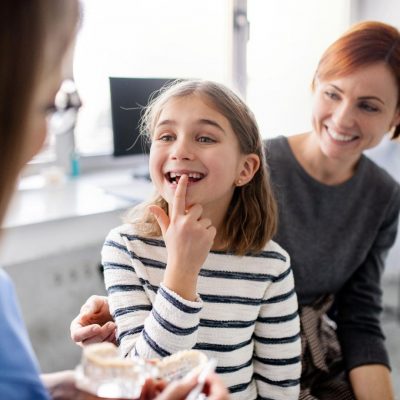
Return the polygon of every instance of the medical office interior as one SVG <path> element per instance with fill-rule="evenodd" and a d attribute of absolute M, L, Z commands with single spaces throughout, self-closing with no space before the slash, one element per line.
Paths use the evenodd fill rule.
<path fill-rule="evenodd" d="M 70 80 L 63 85 L 58 100 L 68 108 L 60 120 L 50 121 L 51 135 L 45 148 L 30 164 L 22 176 L 4 225 L 0 261 L 15 283 L 27 327 L 43 372 L 76 367 L 82 350 L 70 340 L 69 324 L 89 295 L 105 293 L 100 264 L 100 250 L 107 232 L 119 224 L 125 211 L 135 204 L 152 196 L 153 188 L 148 178 L 146 146 L 136 135 L 136 118 L 150 93 L 164 82 L 177 78 L 204 78 L 224 83 L 242 95 L 254 112 L 264 138 L 304 132 L 310 129 L 311 81 L 318 59 L 325 48 L 354 22 L 373 19 L 389 23 L 400 29 L 400 2 L 396 0 L 337 0 L 333 1 L 305 0 L 82 0 L 83 18 L 68 76 Z M 384 279 L 384 305 L 383 322 L 392 363 L 396 394 L 400 391 L 400 243 L 399 237 L 388 258 Z M 369 155 L 400 181 L 400 144 L 385 140 Z"/>

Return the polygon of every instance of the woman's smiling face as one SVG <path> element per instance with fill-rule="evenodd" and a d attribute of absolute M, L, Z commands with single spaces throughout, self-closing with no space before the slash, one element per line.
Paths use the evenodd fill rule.
<path fill-rule="evenodd" d="M 398 90 L 397 83 L 389 68 L 383 63 L 378 63 L 362 68 L 347 76 L 325 80 L 316 80 L 312 121 L 314 134 L 317 135 L 322 153 L 329 158 L 342 159 L 357 159 L 363 151 L 379 144 L 385 134 L 395 125 L 400 123 L 397 94 Z"/>

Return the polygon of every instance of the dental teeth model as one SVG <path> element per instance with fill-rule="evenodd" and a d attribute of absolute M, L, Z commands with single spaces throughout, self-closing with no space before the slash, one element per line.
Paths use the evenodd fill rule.
<path fill-rule="evenodd" d="M 140 358 L 122 358 L 119 353 L 118 349 L 113 343 L 99 343 L 86 346 L 83 351 L 81 363 L 76 369 L 76 375 L 77 387 L 82 390 L 102 398 L 113 399 L 113 398 L 124 399 L 139 399 L 143 385 L 148 378 L 170 381 L 181 378 L 193 371 L 193 373 L 198 372 L 205 366 L 208 360 L 204 353 L 196 350 L 181 351 L 161 360 L 156 360 L 146 361 Z"/>

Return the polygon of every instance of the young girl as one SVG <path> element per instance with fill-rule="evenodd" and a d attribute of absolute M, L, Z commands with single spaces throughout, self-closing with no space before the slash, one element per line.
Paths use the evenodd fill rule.
<path fill-rule="evenodd" d="M 105 281 L 109 297 L 110 309 L 118 327 L 118 339 L 124 355 L 138 355 L 145 358 L 163 357 L 184 349 L 198 349 L 218 360 L 217 370 L 228 386 L 233 398 L 248 399 L 262 398 L 295 399 L 299 394 L 300 360 L 300 342 L 296 295 L 288 254 L 271 239 L 276 229 L 276 206 L 270 187 L 261 140 L 255 120 L 247 107 L 233 92 L 221 85 L 205 81 L 182 81 L 164 90 L 145 111 L 143 130 L 151 139 L 150 174 L 159 196 L 152 204 L 134 209 L 135 220 L 111 231 L 102 250 Z"/>

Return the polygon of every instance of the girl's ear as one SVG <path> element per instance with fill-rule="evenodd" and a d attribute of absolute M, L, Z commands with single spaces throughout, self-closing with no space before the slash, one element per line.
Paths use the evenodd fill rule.
<path fill-rule="evenodd" d="M 253 177 L 258 170 L 260 166 L 260 160 L 258 155 L 252 153 L 250 154 L 244 155 L 242 160 L 241 167 L 234 185 L 238 186 L 242 186 L 250 182 Z"/>

